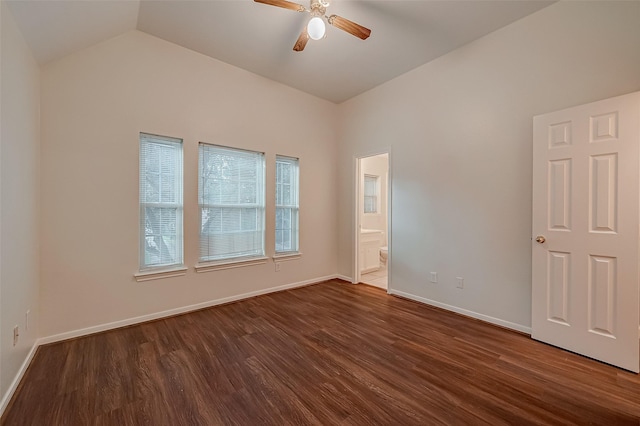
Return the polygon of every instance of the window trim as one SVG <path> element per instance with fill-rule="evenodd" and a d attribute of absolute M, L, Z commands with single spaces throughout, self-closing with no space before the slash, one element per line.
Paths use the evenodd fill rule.
<path fill-rule="evenodd" d="M 246 256 L 244 257 L 239 257 L 225 260 L 202 262 L 197 263 L 194 267 L 195 271 L 199 273 L 244 267 L 249 266 L 266 264 L 269 258 L 265 256 Z"/>
<path fill-rule="evenodd" d="M 303 253 L 299 251 L 295 252 L 282 252 L 278 254 L 274 254 L 271 259 L 275 262 L 288 261 L 292 260 L 296 260 L 302 257 Z"/>
<path fill-rule="evenodd" d="M 182 276 L 186 275 L 188 268 L 185 266 L 181 266 L 183 267 L 169 269 L 147 270 L 133 274 L 137 282 L 142 282 L 159 279 L 174 277 Z"/>

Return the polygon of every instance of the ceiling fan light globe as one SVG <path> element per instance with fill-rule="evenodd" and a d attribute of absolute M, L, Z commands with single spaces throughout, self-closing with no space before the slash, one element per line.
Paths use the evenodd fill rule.
<path fill-rule="evenodd" d="M 314 40 L 318 40 L 324 37 L 325 33 L 325 26 L 324 22 L 321 18 L 316 16 L 312 18 L 309 22 L 307 26 L 307 32 L 310 38 Z"/>

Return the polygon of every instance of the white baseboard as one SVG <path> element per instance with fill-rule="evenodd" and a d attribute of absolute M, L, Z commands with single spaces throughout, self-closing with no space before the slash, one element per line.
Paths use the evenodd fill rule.
<path fill-rule="evenodd" d="M 350 277 L 343 275 L 338 274 L 333 278 L 340 279 L 346 281 L 350 283 L 353 283 L 353 279 Z"/>
<path fill-rule="evenodd" d="M 503 320 L 475 312 L 429 299 L 400 291 L 389 289 L 389 294 L 398 296 L 416 301 L 440 308 L 473 318 L 477 319 L 503 327 L 525 333 L 531 335 L 531 327 Z"/>
<path fill-rule="evenodd" d="M 266 294 L 309 285 L 337 278 L 336 274 L 331 276 L 320 277 L 312 279 L 255 291 L 199 303 L 136 317 L 103 324 L 44 337 L 39 340 L 38 344 L 47 344 L 78 337 L 145 322 L 190 312 L 214 306 L 232 302 Z"/>
<path fill-rule="evenodd" d="M 38 340 L 36 340 L 33 345 L 27 356 L 21 365 L 16 375 L 11 383 L 9 387 L 3 396 L 0 402 L 0 416 L 2 416 L 25 373 L 31 362 L 34 356 L 36 351 L 40 344 Z"/>

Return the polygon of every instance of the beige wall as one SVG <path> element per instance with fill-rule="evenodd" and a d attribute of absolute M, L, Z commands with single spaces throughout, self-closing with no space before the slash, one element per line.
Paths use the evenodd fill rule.
<path fill-rule="evenodd" d="M 353 269 L 353 199 L 353 158 L 368 152 L 382 151 L 391 146 L 392 204 L 392 264 L 390 286 L 392 291 L 526 331 L 530 325 L 531 277 L 532 119 L 534 115 L 635 91 L 640 90 L 640 2 L 559 2 L 340 105 L 339 142 L 340 182 L 339 273 L 351 276 Z M 465 278 L 465 290 L 456 289 L 455 277 Z M 428 283 L 431 271 L 439 273 L 438 284 Z"/>
<path fill-rule="evenodd" d="M 132 31 L 46 66 L 42 72 L 42 168 L 43 178 L 41 336 L 49 336 L 121 321 L 183 307 L 335 275 L 337 267 L 337 189 L 335 105 L 140 32 Z M 196 274 L 198 242 L 197 166 L 199 141 L 265 152 L 267 165 L 267 226 L 266 239 L 267 255 L 273 255 L 274 236 L 275 156 L 279 154 L 300 158 L 301 175 L 300 246 L 303 258 L 282 263 L 280 272 L 275 271 L 274 263 Z M 132 275 L 138 270 L 138 136 L 141 131 L 184 139 L 184 203 L 185 261 L 189 269 L 185 276 L 137 283 Z"/>
<path fill-rule="evenodd" d="M 1 48 L 0 165 L 0 391 L 0 399 L 3 398 L 38 337 L 39 236 L 39 162 L 40 158 L 39 107 L 39 69 L 18 29 L 5 3 L 1 1 Z M 17 325 L 21 331 L 17 346 L 13 347 L 13 328 Z M 29 330 L 26 329 L 25 312 L 30 309 Z M 6 404 L 6 398 L 0 405 Z"/>

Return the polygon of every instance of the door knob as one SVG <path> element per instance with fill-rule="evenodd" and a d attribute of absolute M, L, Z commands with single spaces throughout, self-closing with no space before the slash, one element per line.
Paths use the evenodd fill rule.
<path fill-rule="evenodd" d="M 535 241 L 541 244 L 545 242 L 546 240 L 547 239 L 543 236 L 542 235 L 538 235 L 535 239 Z"/>

